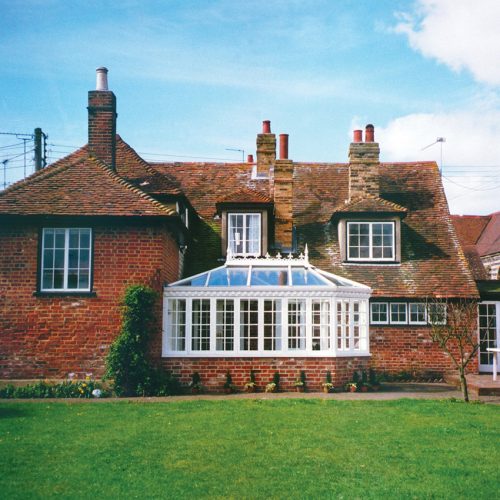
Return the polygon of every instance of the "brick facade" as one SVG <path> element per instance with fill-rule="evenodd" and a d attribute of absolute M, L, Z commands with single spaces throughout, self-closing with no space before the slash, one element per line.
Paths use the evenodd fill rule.
<path fill-rule="evenodd" d="M 0 231 L 0 336 L 0 378 L 64 378 L 68 372 L 90 373 L 100 377 L 104 370 L 104 361 L 111 343 L 117 335 L 120 325 L 120 302 L 127 286 L 134 284 L 146 284 L 160 292 L 164 283 L 177 279 L 179 266 L 177 245 L 164 226 L 138 224 L 93 226 L 93 289 L 95 297 L 83 294 L 56 296 L 47 294 L 38 296 L 33 294 L 37 289 L 38 246 L 40 228 L 35 225 L 16 225 L 11 226 L 3 225 Z M 154 349 L 160 349 L 161 335 L 161 294 L 159 294 L 157 307 L 158 329 Z"/>

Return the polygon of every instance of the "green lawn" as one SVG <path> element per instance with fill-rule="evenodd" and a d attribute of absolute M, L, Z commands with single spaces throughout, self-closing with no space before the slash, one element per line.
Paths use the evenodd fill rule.
<path fill-rule="evenodd" d="M 258 400 L 188 401 L 165 403 L 102 402 L 98 403 L 0 403 L 0 498 L 26 498 L 55 496 L 77 498 L 128 497 L 133 498 L 156 497 L 184 498 L 203 497 L 249 497 L 438 498 L 496 498 L 498 494 L 500 407 L 447 401 L 337 401 L 316 399 L 304 400 Z"/>

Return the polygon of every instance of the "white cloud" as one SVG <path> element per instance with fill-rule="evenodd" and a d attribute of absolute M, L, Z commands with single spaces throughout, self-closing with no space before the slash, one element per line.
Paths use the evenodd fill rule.
<path fill-rule="evenodd" d="M 451 212 L 463 214 L 483 214 L 498 211 L 500 207 L 500 151 L 497 144 L 500 133 L 500 110 L 490 108 L 484 103 L 476 108 L 447 113 L 430 113 L 412 114 L 394 119 L 384 128 L 376 128 L 376 139 L 381 145 L 381 161 L 416 161 L 433 160 L 441 165 L 441 147 L 442 145 L 444 185 Z M 435 142 L 438 137 L 444 137 L 447 142 L 435 144 L 423 150 L 427 146 Z"/>
<path fill-rule="evenodd" d="M 420 51 L 424 56 L 433 58 L 457 71 L 464 69 L 469 70 L 477 81 L 491 85 L 500 85 L 500 31 L 499 27 L 500 13 L 500 0 L 482 0 L 478 1 L 464 0 L 417 0 L 414 12 L 400 14 L 400 21 L 395 28 L 395 32 L 407 35 L 410 45 L 416 50 Z"/>

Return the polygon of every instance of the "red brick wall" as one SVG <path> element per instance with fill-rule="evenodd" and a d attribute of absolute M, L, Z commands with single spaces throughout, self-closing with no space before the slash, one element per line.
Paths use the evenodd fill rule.
<path fill-rule="evenodd" d="M 306 382 L 308 389 L 320 391 L 325 380 L 327 369 L 331 372 L 333 383 L 338 387 L 351 380 L 354 370 L 367 369 L 369 358 L 299 358 L 163 358 L 162 365 L 180 378 L 181 382 L 185 384 L 190 383 L 192 372 L 200 372 L 203 386 L 209 391 L 222 391 L 226 378 L 226 371 L 230 371 L 234 384 L 240 389 L 249 381 L 251 369 L 256 371 L 256 384 L 260 390 L 264 390 L 266 384 L 272 381 L 273 375 L 277 370 L 280 374 L 280 387 L 285 390 L 294 390 L 294 380 L 299 378 L 301 369 L 306 372 Z"/>
<path fill-rule="evenodd" d="M 428 327 L 412 327 L 408 326 L 396 327 L 390 327 L 384 326 L 378 327 L 371 325 L 370 330 L 370 351 L 372 355 L 370 365 L 376 370 L 395 373 L 405 371 L 419 373 L 430 371 L 443 373 L 455 369 L 449 356 L 435 343 L 430 340 Z M 468 366 L 468 372 L 478 373 L 477 355 Z"/>
<path fill-rule="evenodd" d="M 127 286 L 134 284 L 146 284 L 161 292 L 163 282 L 176 280 L 178 276 L 178 252 L 176 243 L 163 226 L 148 227 L 140 226 L 93 227 L 94 251 L 93 264 L 94 289 L 96 297 L 74 297 L 34 296 L 37 284 L 38 227 L 33 225 L 19 228 L 0 227 L 0 378 L 35 378 L 44 377 L 55 378 L 64 377 L 70 372 L 91 373 L 98 377 L 103 373 L 105 357 L 110 344 L 119 331 L 121 316 L 120 301 Z M 158 328 L 155 349 L 159 349 L 161 326 L 161 294 L 157 306 Z"/>

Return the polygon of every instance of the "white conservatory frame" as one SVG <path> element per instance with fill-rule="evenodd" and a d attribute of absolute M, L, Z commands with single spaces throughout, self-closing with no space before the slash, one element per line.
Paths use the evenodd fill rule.
<path fill-rule="evenodd" d="M 279 254 L 275 257 L 234 257 L 229 249 L 225 265 L 173 283 L 164 288 L 163 299 L 163 323 L 162 356 L 166 358 L 189 357 L 193 358 L 276 357 L 338 357 L 369 356 L 369 299 L 372 291 L 370 287 L 321 270 L 310 264 L 306 247 L 305 253 L 295 258 L 290 254 L 286 259 Z M 280 350 L 268 350 L 264 349 L 264 301 L 275 301 L 280 309 L 279 328 Z M 247 323 L 239 324 L 245 313 L 240 310 L 241 300 L 258 302 L 258 322 L 251 324 L 258 329 L 257 348 L 253 350 L 244 349 L 244 330 Z M 232 318 L 233 343 L 232 350 L 217 350 L 217 339 L 226 338 L 220 331 L 221 325 L 217 321 L 217 301 L 233 301 Z M 193 326 L 193 303 L 197 300 L 207 300 L 210 304 L 210 319 L 204 323 L 204 347 L 209 337 L 209 350 L 202 350 L 199 343 L 197 349 L 193 349 L 199 336 L 193 341 L 192 333 L 199 327 L 199 321 Z M 250 284 L 256 272 L 271 272 L 286 273 L 285 284 L 263 285 Z M 246 284 L 235 286 L 229 283 L 230 272 L 247 273 Z M 289 323 L 297 309 L 288 304 L 301 303 L 301 324 Z M 226 272 L 229 282 L 221 286 L 210 284 L 210 276 L 224 276 Z M 292 284 L 293 276 L 310 277 L 311 284 Z M 168 309 L 178 306 L 180 300 L 183 304 L 182 317 L 185 321 L 178 321 L 179 313 Z M 289 348 L 296 344 L 297 327 L 300 331 L 300 348 Z M 313 325 L 313 305 L 319 302 L 327 305 L 316 308 Z M 172 350 L 173 345 L 184 345 L 184 350 Z M 322 333 L 318 334 L 318 326 L 321 332 L 327 331 L 327 343 Z M 316 342 L 313 348 L 313 326 L 317 327 L 314 338 Z M 326 322 L 324 312 L 329 316 Z M 295 335 L 290 335 L 290 331 L 295 331 Z M 172 320 L 174 313 L 177 320 Z M 322 319 L 317 320 L 323 314 Z"/>

